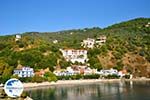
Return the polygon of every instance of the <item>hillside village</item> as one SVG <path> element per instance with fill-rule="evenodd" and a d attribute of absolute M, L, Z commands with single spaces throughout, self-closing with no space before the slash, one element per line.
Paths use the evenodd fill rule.
<path fill-rule="evenodd" d="M 150 23 L 149 25 L 150 19 L 148 18 L 138 18 L 132 20 L 113 25 L 103 29 L 97 27 L 91 28 L 80 29 L 68 30 L 57 32 L 48 33 L 48 32 L 43 33 L 35 32 L 26 32 L 26 33 L 7 36 L 0 36 L 0 79 L 4 81 L 11 77 L 33 77 L 33 80 L 39 79 L 43 76 L 42 80 L 48 80 L 46 79 L 52 80 L 48 77 L 51 76 L 55 79 L 54 75 L 57 76 L 65 76 L 84 75 L 99 75 L 98 78 L 107 78 L 104 76 L 108 76 L 115 75 L 121 77 L 128 75 L 133 75 L 134 78 L 143 77 L 150 77 L 150 44 L 149 40 L 150 36 Z"/>
<path fill-rule="evenodd" d="M 112 75 L 116 75 L 120 77 L 122 77 L 126 75 L 128 75 L 130 74 L 126 72 L 128 71 L 123 72 L 122 70 L 118 71 L 119 70 L 113 69 L 114 68 L 104 70 L 104 69 L 99 71 L 96 69 L 91 69 L 89 66 L 88 60 L 89 60 L 87 55 L 88 51 L 87 50 L 88 48 L 92 49 L 92 48 L 101 46 L 101 45 L 105 44 L 107 37 L 103 35 L 104 36 L 99 36 L 96 40 L 91 38 L 88 38 L 82 42 L 81 41 L 81 45 L 84 49 L 66 49 L 60 49 L 61 52 L 66 61 L 73 63 L 71 64 L 73 65 L 69 66 L 65 69 L 59 69 L 62 67 L 58 67 L 52 72 L 57 76 L 68 76 L 81 74 L 86 75 L 98 74 L 104 76 Z M 18 65 L 18 66 L 14 71 L 14 75 L 18 75 L 20 77 L 33 77 L 35 75 L 39 75 L 37 76 L 43 77 L 45 73 L 51 71 L 48 69 L 40 69 L 39 71 L 35 72 L 34 73 L 34 69 L 29 67 L 24 67 L 20 65 Z M 21 35 L 16 35 L 15 41 L 17 41 L 21 40 Z M 55 40 L 52 42 L 56 44 L 57 43 L 56 41 L 58 40 Z"/>

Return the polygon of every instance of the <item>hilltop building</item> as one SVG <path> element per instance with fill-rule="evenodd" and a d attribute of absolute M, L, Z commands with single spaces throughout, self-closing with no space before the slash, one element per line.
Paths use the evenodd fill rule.
<path fill-rule="evenodd" d="M 95 42 L 97 45 L 101 45 L 105 43 L 107 38 L 105 37 L 107 36 L 101 35 L 103 36 L 99 36 L 96 40 Z"/>
<path fill-rule="evenodd" d="M 55 44 L 58 43 L 58 40 L 53 40 L 54 45 Z"/>
<path fill-rule="evenodd" d="M 83 40 L 83 43 L 82 41 L 81 46 L 83 46 L 85 48 L 93 48 L 95 43 L 95 39 L 89 38 L 85 39 L 87 40 Z"/>
<path fill-rule="evenodd" d="M 91 38 L 86 38 L 88 39 L 83 40 L 83 42 L 81 42 L 81 46 L 85 48 L 93 48 L 94 46 L 98 46 L 103 45 L 106 41 L 107 37 L 103 35 L 99 36 L 96 40 Z"/>
<path fill-rule="evenodd" d="M 144 26 L 146 27 L 150 27 L 150 22 L 149 22 Z"/>
<path fill-rule="evenodd" d="M 15 36 L 15 41 L 19 41 L 21 38 L 21 34 L 20 36 L 19 34 Z"/>
<path fill-rule="evenodd" d="M 82 63 L 84 63 L 88 61 L 87 54 L 87 50 L 79 49 L 81 50 L 69 49 L 63 49 L 65 50 L 60 49 L 60 50 L 62 53 L 64 57 L 67 61 L 71 61 L 73 63 L 77 62 Z"/>

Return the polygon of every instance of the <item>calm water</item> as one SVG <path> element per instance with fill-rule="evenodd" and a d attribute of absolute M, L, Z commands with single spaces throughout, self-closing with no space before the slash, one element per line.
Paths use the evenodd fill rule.
<path fill-rule="evenodd" d="M 150 82 L 146 81 L 144 82 L 114 82 L 116 83 L 104 82 L 91 84 L 77 85 L 71 85 L 57 86 L 53 86 L 45 88 L 29 90 L 27 90 L 28 95 L 34 99 L 35 100 L 150 100 Z"/>

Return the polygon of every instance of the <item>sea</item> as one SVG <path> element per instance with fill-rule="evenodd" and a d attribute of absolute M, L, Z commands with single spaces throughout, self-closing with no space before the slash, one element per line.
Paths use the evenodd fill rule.
<path fill-rule="evenodd" d="M 29 97 L 30 97 L 34 100 L 150 100 L 150 81 L 121 81 L 117 82 L 104 82 L 90 83 L 71 85 L 64 85 L 52 86 L 48 86 L 40 88 L 29 89 L 25 90 L 25 91 Z"/>

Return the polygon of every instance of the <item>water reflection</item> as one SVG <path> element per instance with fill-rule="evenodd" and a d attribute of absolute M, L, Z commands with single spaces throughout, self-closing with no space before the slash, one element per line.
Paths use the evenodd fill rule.
<path fill-rule="evenodd" d="M 104 82 L 92 84 L 74 85 L 55 86 L 52 86 L 48 88 L 44 88 L 31 90 L 27 90 L 27 92 L 31 98 L 32 97 L 35 100 L 110 100 L 108 99 L 115 100 L 150 100 L 150 82 L 127 82 L 121 81 L 123 82 L 118 82 L 114 83 L 110 82 Z"/>

